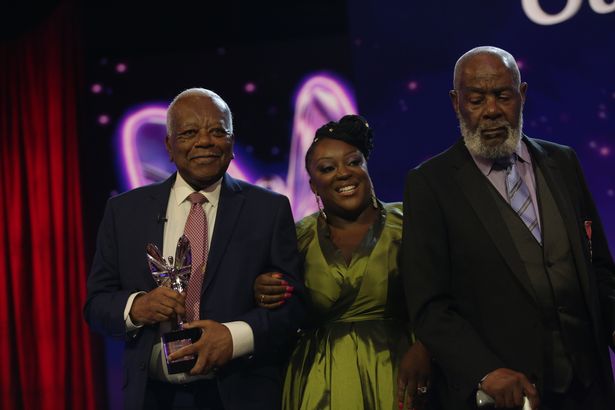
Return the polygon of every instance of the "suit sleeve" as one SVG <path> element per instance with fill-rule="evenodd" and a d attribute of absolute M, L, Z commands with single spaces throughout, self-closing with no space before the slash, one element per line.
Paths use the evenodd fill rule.
<path fill-rule="evenodd" d="M 289 202 L 286 197 L 278 196 L 276 200 L 276 210 L 271 227 L 269 253 L 269 265 L 266 271 L 277 271 L 283 274 L 290 285 L 294 287 L 293 295 L 282 307 L 272 310 L 256 307 L 237 319 L 247 322 L 251 326 L 254 336 L 254 354 L 258 355 L 268 352 L 275 352 L 288 349 L 291 341 L 298 330 L 303 324 L 305 314 L 304 301 L 305 296 L 301 265 L 297 247 L 296 233 Z"/>
<path fill-rule="evenodd" d="M 447 375 L 449 387 L 462 400 L 469 399 L 477 384 L 486 374 L 497 368 L 506 367 L 502 361 L 488 348 L 470 323 L 465 320 L 455 299 L 451 287 L 455 271 L 451 261 L 446 221 L 443 206 L 421 170 L 411 170 L 407 177 L 404 196 L 404 219 L 402 249 L 402 271 L 409 313 L 416 337 L 426 345 L 437 363 Z"/>
<path fill-rule="evenodd" d="M 122 288 L 117 264 L 118 254 L 117 250 L 116 225 L 112 204 L 112 200 L 108 200 L 103 219 L 98 231 L 96 252 L 87 282 L 87 297 L 84 312 L 86 320 L 92 329 L 104 335 L 119 338 L 126 338 L 126 327 L 123 315 L 125 306 L 131 292 Z"/>
<path fill-rule="evenodd" d="M 591 221 L 591 247 L 592 253 L 591 260 L 591 264 L 596 277 L 598 288 L 600 306 L 609 345 L 615 349 L 612 336 L 615 331 L 615 267 L 601 220 L 591 194 L 588 189 L 579 161 L 574 151 L 570 151 L 575 172 L 578 179 L 582 197 L 582 208 L 585 215 L 581 215 L 582 219 Z M 587 253 L 589 253 L 589 243 L 588 238 L 584 238 L 586 246 Z M 584 227 L 580 227 L 584 233 Z"/>

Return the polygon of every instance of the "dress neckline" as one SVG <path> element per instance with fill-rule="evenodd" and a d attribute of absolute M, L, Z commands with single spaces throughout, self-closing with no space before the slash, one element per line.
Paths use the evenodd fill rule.
<path fill-rule="evenodd" d="M 351 261 L 347 264 L 342 254 L 341 250 L 336 247 L 331 238 L 331 234 L 329 226 L 320 215 L 317 219 L 317 231 L 318 239 L 322 253 L 329 265 L 336 265 L 341 266 L 347 269 L 351 267 L 357 259 L 361 256 L 370 254 L 377 243 L 382 233 L 385 223 L 387 212 L 382 203 L 378 201 L 379 214 L 374 223 L 369 228 L 361 242 L 352 254 Z"/>

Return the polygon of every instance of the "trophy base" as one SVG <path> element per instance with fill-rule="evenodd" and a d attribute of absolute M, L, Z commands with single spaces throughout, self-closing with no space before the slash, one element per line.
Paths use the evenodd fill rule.
<path fill-rule="evenodd" d="M 167 357 L 181 348 L 189 345 L 197 341 L 201 336 L 202 332 L 200 328 L 192 328 L 190 329 L 185 329 L 169 332 L 162 335 L 163 350 L 167 366 L 168 374 L 175 374 L 189 371 L 195 364 L 197 359 L 196 355 L 187 355 L 172 361 L 170 361 Z"/>

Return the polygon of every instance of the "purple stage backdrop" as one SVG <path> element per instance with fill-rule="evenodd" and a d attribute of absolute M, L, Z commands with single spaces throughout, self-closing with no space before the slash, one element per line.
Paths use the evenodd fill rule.
<path fill-rule="evenodd" d="M 165 107 L 175 94 L 185 88 L 197 86 L 213 89 L 228 101 L 234 114 L 236 138 L 236 157 L 230 173 L 289 195 L 296 220 L 315 209 L 303 165 L 303 156 L 316 128 L 327 121 L 355 111 L 365 116 L 375 131 L 375 150 L 369 165 L 378 196 L 387 201 L 401 201 L 406 171 L 452 144 L 459 137 L 457 122 L 448 97 L 455 61 L 462 53 L 477 45 L 493 45 L 509 50 L 518 60 L 523 80 L 529 83 L 524 119 L 527 135 L 571 146 L 577 151 L 613 250 L 615 246 L 615 2 L 603 0 L 565 0 L 550 2 L 534 0 L 480 1 L 394 1 L 356 0 L 327 14 L 326 29 L 305 29 L 305 33 L 279 37 L 264 36 L 258 44 L 248 32 L 226 43 L 223 36 L 201 48 L 195 46 L 178 50 L 149 48 L 133 54 L 111 49 L 90 51 L 88 67 L 88 104 L 83 127 L 90 138 L 82 148 L 85 174 L 98 175 L 101 165 L 110 171 L 93 187 L 86 188 L 87 203 L 101 205 L 86 209 L 92 238 L 108 195 L 163 178 L 174 170 L 163 150 Z M 120 408 L 121 344 L 107 342 L 107 365 L 110 408 Z M 284 17 L 285 21 L 304 21 L 306 17 L 289 11 Z M 314 13 L 311 18 L 322 23 L 324 13 Z M 109 170 L 109 160 L 116 166 Z"/>

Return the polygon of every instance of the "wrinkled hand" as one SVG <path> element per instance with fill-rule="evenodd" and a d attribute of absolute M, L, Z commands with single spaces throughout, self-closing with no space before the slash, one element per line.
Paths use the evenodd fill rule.
<path fill-rule="evenodd" d="M 147 293 L 137 295 L 133 301 L 129 314 L 133 323 L 149 325 L 168 320 L 178 316 L 183 317 L 185 314 L 185 295 L 179 293 L 167 287 L 159 287 Z"/>
<path fill-rule="evenodd" d="M 523 406 L 523 395 L 528 397 L 532 409 L 538 409 L 540 402 L 537 390 L 524 374 L 505 368 L 499 368 L 488 374 L 482 382 L 480 386 L 482 390 L 494 399 L 497 407 L 509 408 Z"/>
<path fill-rule="evenodd" d="M 212 369 L 223 366 L 231 360 L 233 351 L 233 343 L 231 333 L 227 327 L 217 322 L 210 320 L 200 320 L 184 324 L 183 329 L 197 328 L 201 328 L 203 332 L 199 340 L 178 350 L 168 357 L 171 360 L 175 360 L 184 356 L 195 354 L 197 355 L 197 360 L 195 365 L 190 371 L 191 375 L 205 374 L 209 373 Z"/>
<path fill-rule="evenodd" d="M 258 306 L 269 309 L 277 308 L 285 303 L 286 299 L 290 298 L 294 289 L 293 286 L 289 286 L 287 281 L 282 279 L 283 275 L 278 272 L 268 272 L 260 275 L 256 278 L 253 288 L 255 301 Z"/>
<path fill-rule="evenodd" d="M 397 380 L 398 392 L 397 397 L 399 409 L 402 409 L 405 401 L 407 409 L 421 409 L 426 407 L 426 394 L 430 384 L 431 370 L 431 364 L 429 351 L 418 339 L 406 352 L 400 363 Z"/>

